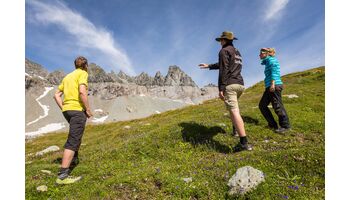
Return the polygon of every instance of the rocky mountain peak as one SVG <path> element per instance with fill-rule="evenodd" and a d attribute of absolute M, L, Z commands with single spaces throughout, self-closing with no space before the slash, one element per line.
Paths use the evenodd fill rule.
<path fill-rule="evenodd" d="M 198 87 L 195 83 L 190 76 L 189 76 L 184 72 L 178 66 L 174 65 L 173 66 L 169 66 L 168 72 L 165 78 L 165 82 L 164 85 L 169 86 L 187 86 Z"/>
<path fill-rule="evenodd" d="M 98 82 L 113 82 L 112 76 L 111 78 L 100 66 L 99 66 L 94 63 L 92 63 L 88 65 L 89 80 L 87 81 L 95 83 Z"/>
<path fill-rule="evenodd" d="M 61 70 L 57 70 L 55 71 L 50 73 L 47 77 L 47 79 L 49 82 L 50 83 L 54 85 L 59 85 L 65 76 L 65 73 Z"/>
<path fill-rule="evenodd" d="M 151 86 L 153 82 L 153 78 L 146 73 L 144 72 L 142 72 L 142 73 L 134 78 L 136 84 L 138 85 L 147 86 Z"/>
<path fill-rule="evenodd" d="M 165 79 L 163 75 L 162 75 L 160 71 L 156 71 L 158 72 L 156 73 L 154 78 L 153 81 L 152 85 L 163 86 L 164 86 Z"/>
<path fill-rule="evenodd" d="M 41 65 L 29 60 L 29 59 L 26 58 L 25 61 L 25 72 L 27 75 L 28 76 L 37 76 L 39 78 L 44 79 L 48 75 L 48 71 L 42 66 Z"/>

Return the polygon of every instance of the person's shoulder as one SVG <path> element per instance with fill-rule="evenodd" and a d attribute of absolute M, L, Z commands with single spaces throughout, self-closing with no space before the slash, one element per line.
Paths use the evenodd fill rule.
<path fill-rule="evenodd" d="M 77 70 L 76 68 L 76 72 L 80 75 L 86 75 L 87 77 L 88 74 L 89 73 L 84 70 L 78 68 Z"/>

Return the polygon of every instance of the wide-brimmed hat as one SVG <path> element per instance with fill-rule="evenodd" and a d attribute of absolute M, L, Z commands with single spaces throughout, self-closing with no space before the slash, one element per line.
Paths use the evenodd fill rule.
<path fill-rule="evenodd" d="M 220 41 L 220 39 L 235 40 L 239 40 L 234 36 L 233 32 L 225 31 L 223 32 L 222 32 L 221 36 L 215 39 L 216 41 Z"/>

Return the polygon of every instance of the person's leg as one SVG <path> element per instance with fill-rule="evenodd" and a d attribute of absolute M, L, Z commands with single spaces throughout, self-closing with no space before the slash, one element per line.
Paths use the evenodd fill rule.
<path fill-rule="evenodd" d="M 65 150 L 64 151 L 62 160 L 61 169 L 59 173 L 59 179 L 63 179 L 67 178 L 70 172 L 69 168 L 72 160 L 74 156 L 75 152 L 77 152 L 81 143 L 81 139 L 85 128 L 86 119 L 86 115 L 83 112 L 79 111 L 66 111 L 65 114 L 66 119 L 69 120 L 70 127 L 69 132 L 68 138 L 66 143 L 64 146 Z"/>
<path fill-rule="evenodd" d="M 75 151 L 68 149 L 64 149 L 64 151 L 62 161 L 61 168 L 69 168 L 71 162 L 73 158 Z"/>
<path fill-rule="evenodd" d="M 281 93 L 283 89 L 284 88 L 280 85 L 276 85 L 275 90 L 275 92 L 271 93 L 270 94 L 272 100 L 272 104 L 273 108 L 279 119 L 279 125 L 283 128 L 287 129 L 290 128 L 289 119 L 286 111 L 282 102 L 282 98 Z"/>
<path fill-rule="evenodd" d="M 271 101 L 271 96 L 270 98 L 268 87 L 264 92 L 262 97 L 259 103 L 259 108 L 262 114 L 268 123 L 268 126 L 272 128 L 277 129 L 278 127 L 278 125 L 273 116 L 268 106 L 269 105 Z"/>
<path fill-rule="evenodd" d="M 243 146 L 243 149 L 247 150 L 251 150 L 251 146 L 248 146 L 248 142 L 244 126 L 244 122 L 240 114 L 238 103 L 238 99 L 241 95 L 243 93 L 244 87 L 240 85 L 236 84 L 234 84 L 226 87 L 225 96 L 225 102 L 226 106 L 230 113 L 231 119 L 233 125 L 236 129 L 240 138 L 240 144 L 241 144 L 240 148 L 241 150 Z"/>

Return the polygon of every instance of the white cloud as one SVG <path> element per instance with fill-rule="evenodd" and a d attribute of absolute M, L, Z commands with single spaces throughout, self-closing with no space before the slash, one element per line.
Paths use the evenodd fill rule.
<path fill-rule="evenodd" d="M 80 14 L 74 11 L 69 8 L 64 4 L 58 1 L 55 2 L 45 3 L 41 1 L 31 0 L 26 2 L 32 7 L 34 12 L 33 19 L 30 19 L 31 22 L 35 22 L 42 23 L 46 25 L 50 25 L 53 24 L 58 26 L 71 35 L 75 37 L 76 44 L 81 48 L 88 49 L 97 50 L 102 53 L 109 65 L 117 67 L 123 70 L 127 73 L 132 75 L 136 74 L 132 66 L 129 58 L 122 48 L 121 48 L 113 38 L 111 33 L 107 30 L 97 27 L 87 19 Z"/>
<path fill-rule="evenodd" d="M 272 0 L 272 2 L 268 5 L 270 5 L 268 9 L 266 10 L 265 15 L 265 20 L 267 21 L 279 19 L 283 11 L 287 4 L 288 4 L 289 0 Z"/>

